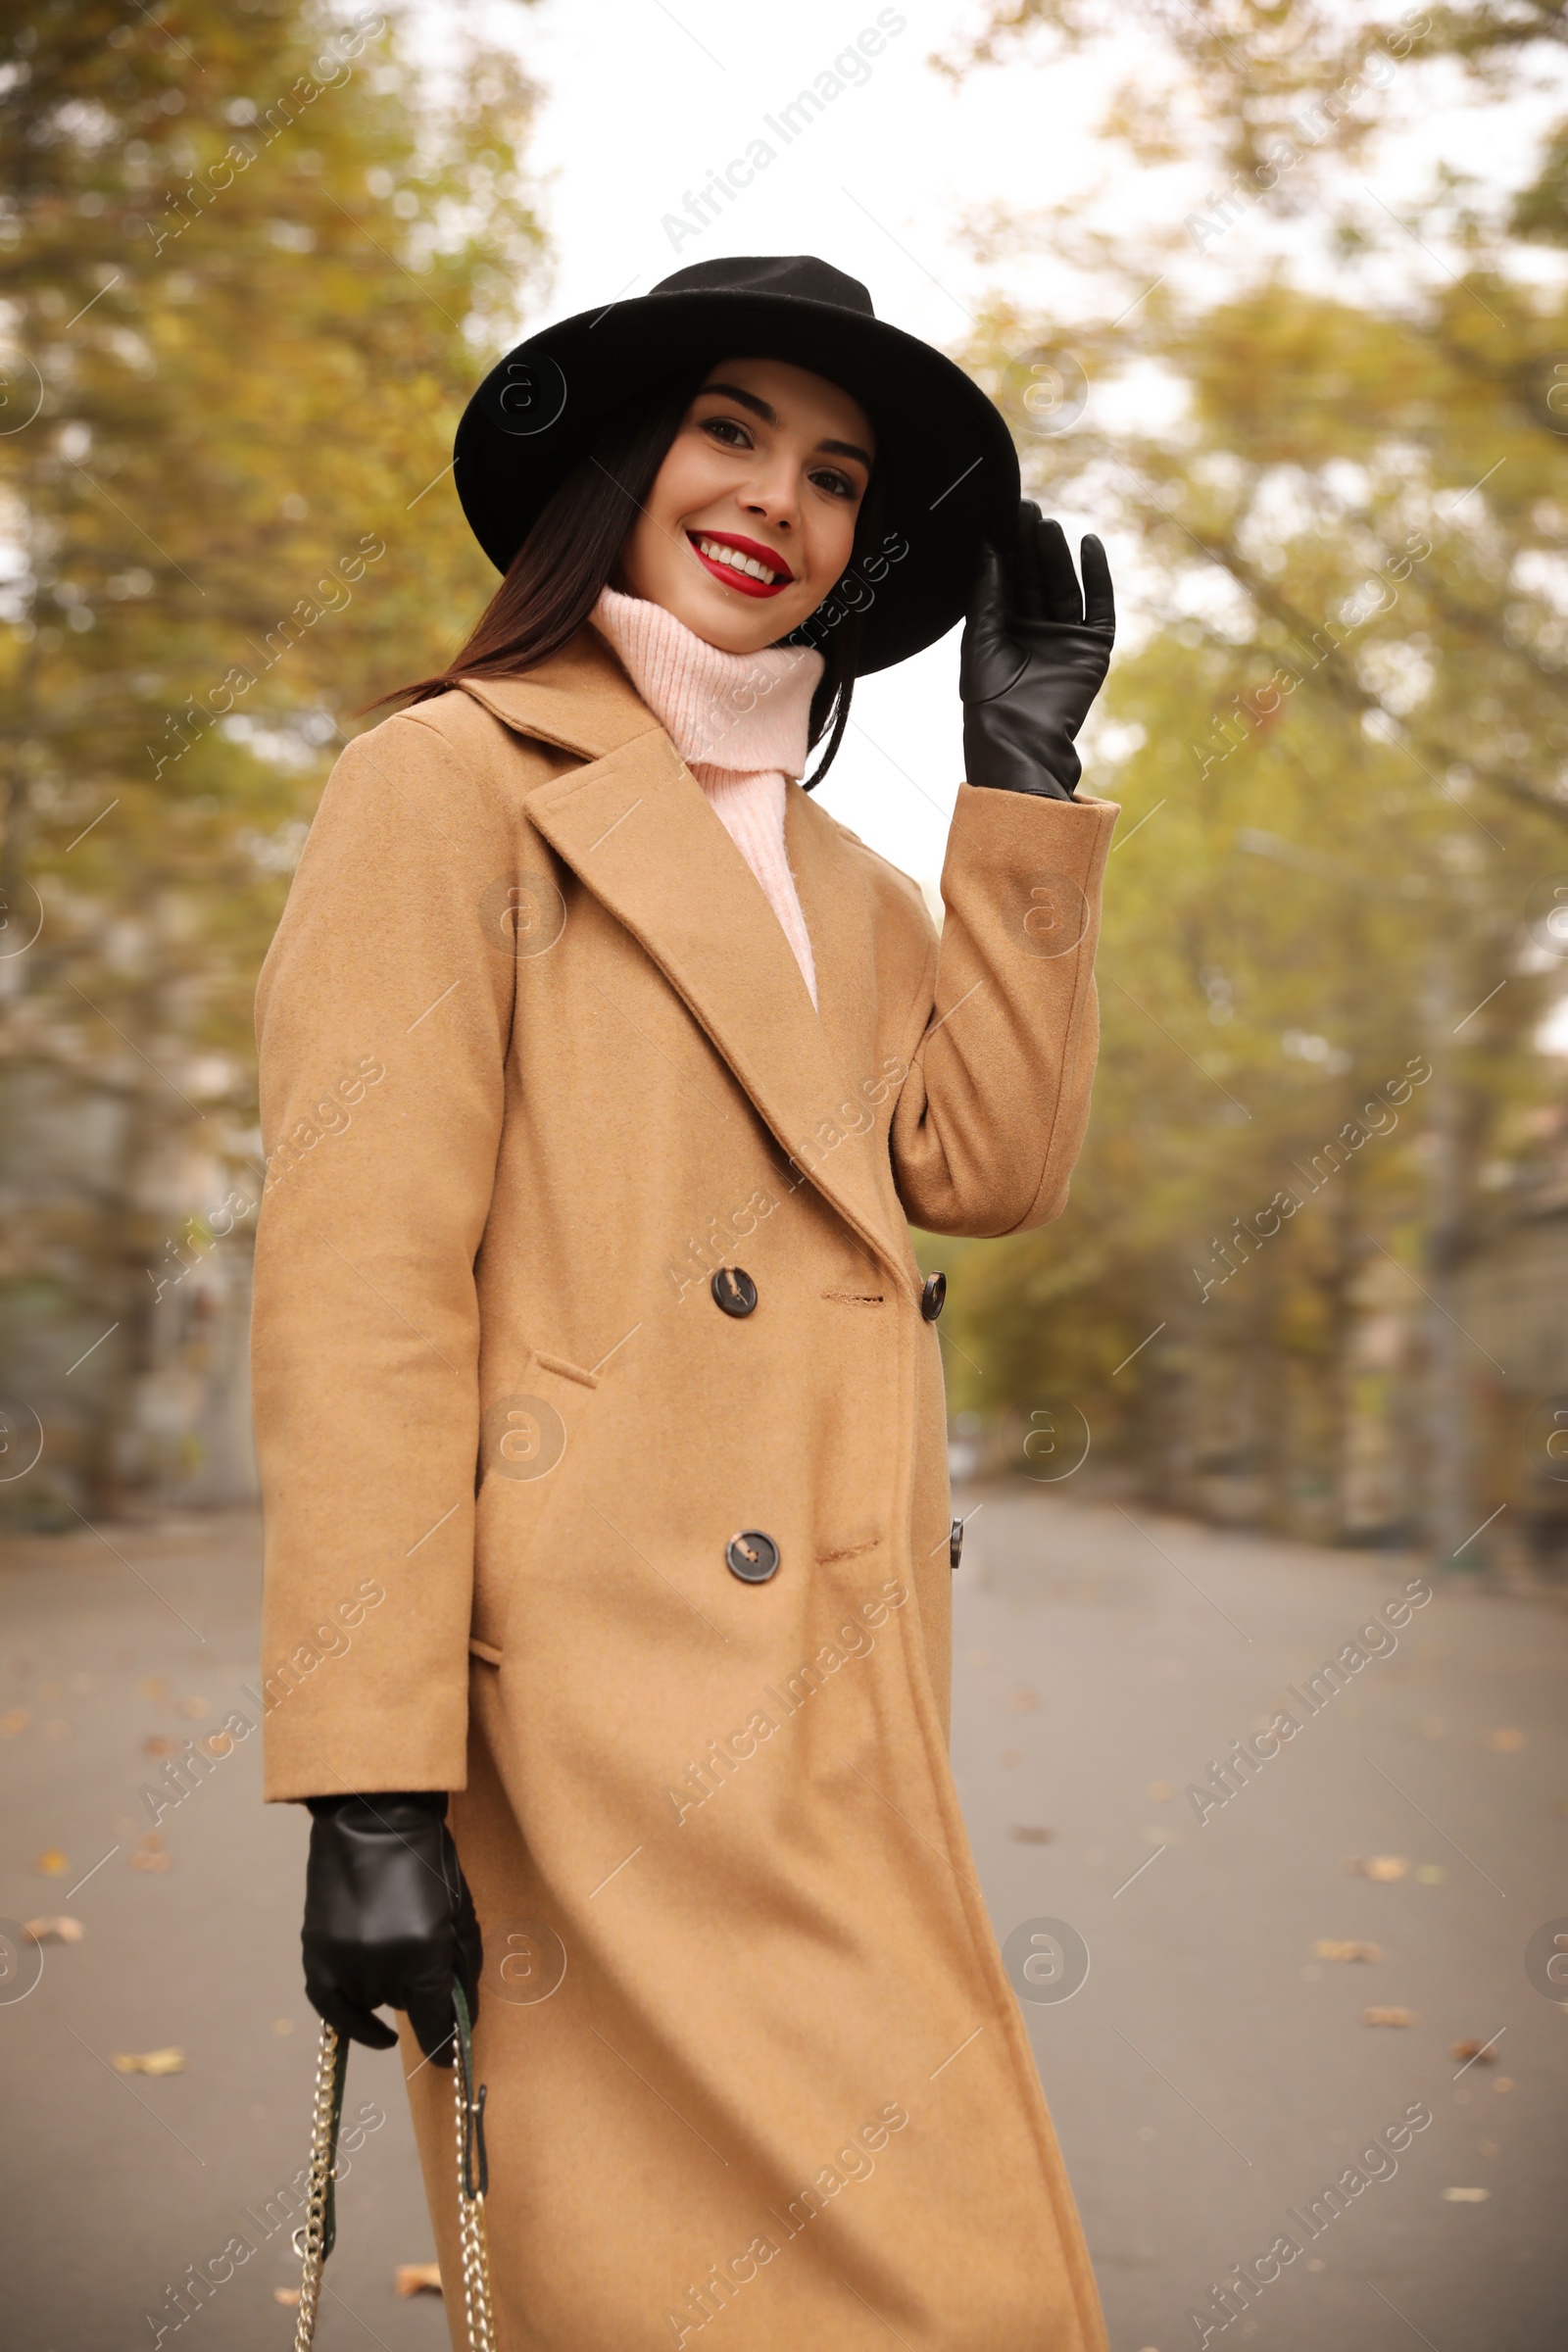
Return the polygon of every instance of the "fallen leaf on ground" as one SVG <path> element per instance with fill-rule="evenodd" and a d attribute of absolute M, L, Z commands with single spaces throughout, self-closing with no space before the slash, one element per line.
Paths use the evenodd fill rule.
<path fill-rule="evenodd" d="M 189 1696 L 177 1701 L 177 1712 L 183 1716 L 192 1719 L 204 1718 L 210 1711 L 209 1703 L 203 1697 Z"/>
<path fill-rule="evenodd" d="M 232 1752 L 236 1744 L 233 1735 L 220 1729 L 196 1741 L 197 1751 L 212 1758 L 220 1759 Z"/>
<path fill-rule="evenodd" d="M 1010 1694 L 1008 1704 L 1014 1711 L 1033 1711 L 1038 1705 L 1038 1694 L 1031 1689 L 1022 1686 Z"/>
<path fill-rule="evenodd" d="M 1055 1832 L 1048 1827 L 1025 1825 L 1012 1825 L 1009 1830 L 1009 1837 L 1015 1841 L 1034 1844 L 1044 1844 L 1054 1840 Z"/>
<path fill-rule="evenodd" d="M 443 2293 L 438 2263 L 399 2265 L 394 2274 L 394 2290 L 400 2296 L 406 2298 L 424 2292 Z"/>
<path fill-rule="evenodd" d="M 1483 2044 L 1473 2039 L 1466 2039 L 1455 2042 L 1449 2054 L 1456 2060 L 1467 2063 L 1474 2061 L 1488 2065 L 1496 2063 L 1497 2053 L 1494 2046 Z"/>
<path fill-rule="evenodd" d="M 1425 1885 L 1439 1885 L 1446 1881 L 1447 1873 L 1445 1867 L 1433 1864 L 1422 1864 L 1416 1869 L 1415 1876 L 1418 1882 Z"/>
<path fill-rule="evenodd" d="M 159 1757 L 178 1754 L 186 1743 L 177 1737 L 170 1735 L 149 1735 L 143 1739 L 141 1745 L 142 1752 L 148 1756 Z"/>
<path fill-rule="evenodd" d="M 129 1868 L 140 1872 L 153 1873 L 169 1872 L 173 1866 L 173 1859 L 167 1851 L 139 1849 L 130 1854 L 128 1858 Z"/>
<path fill-rule="evenodd" d="M 169 1685 L 165 1678 L 145 1678 L 138 1685 L 139 1693 L 143 1697 L 156 1703 L 167 1699 L 169 1692 Z"/>
<path fill-rule="evenodd" d="M 75 1943 L 81 1940 L 84 1933 L 81 1923 L 73 1918 L 64 1916 L 46 1916 L 27 1921 L 24 1927 L 24 1935 L 36 1944 L 48 1942 Z"/>
<path fill-rule="evenodd" d="M 1445 2189 L 1442 2193 L 1445 2201 L 1470 2203 L 1480 2203 L 1489 2199 L 1491 2192 L 1486 2186 L 1452 2186 Z"/>
<path fill-rule="evenodd" d="M 1156 1781 L 1150 1784 L 1145 1792 L 1149 1799 L 1156 1801 L 1168 1800 L 1176 1793 L 1174 1785 L 1167 1781 Z"/>
<path fill-rule="evenodd" d="M 1375 1855 L 1349 1858 L 1346 1868 L 1353 1875 L 1359 1875 L 1379 1883 L 1389 1883 L 1402 1879 L 1410 1872 L 1411 1864 L 1407 1857 L 1388 1855 Z"/>
<path fill-rule="evenodd" d="M 69 1868 L 68 1857 L 58 1849 L 51 1848 L 43 1851 L 36 1857 L 35 1868 L 39 1874 L 49 1876 L 65 1875 Z"/>
<path fill-rule="evenodd" d="M 1526 1741 L 1526 1736 L 1522 1731 L 1512 1728 L 1501 1728 L 1492 1733 L 1490 1744 L 1494 1750 L 1501 1752 L 1513 1752 L 1522 1748 Z"/>
<path fill-rule="evenodd" d="M 114 2053 L 113 2068 L 123 2074 L 137 2074 L 159 2077 L 185 2071 L 184 2051 L 176 2046 L 141 2053 Z"/>
<path fill-rule="evenodd" d="M 272 2298 L 277 2304 L 296 2309 L 301 2302 L 301 2290 L 297 2288 L 275 2287 L 272 2291 Z"/>
<path fill-rule="evenodd" d="M 1369 2026 L 1410 2028 L 1417 2022 L 1415 2013 L 1402 2007 L 1385 2006 L 1370 2006 L 1363 2013 L 1363 2022 Z"/>
<path fill-rule="evenodd" d="M 27 1729 L 30 1720 L 30 1714 L 25 1709 L 13 1709 L 0 1716 L 0 1738 L 15 1738 Z"/>
<path fill-rule="evenodd" d="M 1352 1939 L 1336 1939 L 1322 1938 L 1315 1941 L 1311 1947 L 1314 1958 L 1333 1961 L 1373 1963 L 1380 1960 L 1383 1955 L 1381 1947 L 1374 1943 Z"/>
<path fill-rule="evenodd" d="M 1498 2077 L 1494 2083 L 1494 2092 L 1503 2093 L 1511 2092 L 1515 2086 L 1513 2079 L 1505 2077 Z"/>

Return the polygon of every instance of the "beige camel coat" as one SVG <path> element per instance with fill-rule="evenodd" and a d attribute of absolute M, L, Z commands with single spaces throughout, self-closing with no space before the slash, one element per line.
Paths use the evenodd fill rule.
<path fill-rule="evenodd" d="M 267 1512 L 268 1794 L 445 1788 L 487 1943 L 477 2057 L 489 2088 L 490 2228 L 502 2352 L 630 2352 L 711 2343 L 742 2352 L 1091 2352 L 1104 2343 L 1094 2282 L 1023 2025 L 978 1890 L 947 1759 L 951 1608 L 943 1374 L 906 1229 L 1001 1236 L 1058 1213 L 1085 1124 L 1098 1029 L 1091 955 L 1114 808 L 962 788 L 950 837 L 941 948 L 917 889 L 793 787 L 786 837 L 820 978 L 820 1019 L 769 905 L 701 791 L 601 640 L 587 631 L 565 655 L 514 681 L 477 683 L 393 718 L 350 746 L 325 792 L 259 991 L 264 1130 L 270 1158 L 257 1257 L 254 1399 Z M 427 2065 L 411 2083 L 445 2275 L 456 2285 L 450 2077 Z M 778 1547 L 769 1581 L 740 1581 L 726 1546 L 759 1531 Z M 728 1265 L 753 1277 L 755 1312 L 721 1312 L 709 1277 Z"/>

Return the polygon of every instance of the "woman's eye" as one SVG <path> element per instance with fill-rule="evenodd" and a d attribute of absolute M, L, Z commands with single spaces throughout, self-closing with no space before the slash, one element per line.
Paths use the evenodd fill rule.
<path fill-rule="evenodd" d="M 857 485 L 848 477 L 833 471 L 816 471 L 810 477 L 815 485 L 834 497 L 854 500 L 858 495 Z"/>
<path fill-rule="evenodd" d="M 747 448 L 751 446 L 751 439 L 745 428 L 732 418 L 721 416 L 716 416 L 705 420 L 702 429 L 724 445 L 735 448 Z"/>

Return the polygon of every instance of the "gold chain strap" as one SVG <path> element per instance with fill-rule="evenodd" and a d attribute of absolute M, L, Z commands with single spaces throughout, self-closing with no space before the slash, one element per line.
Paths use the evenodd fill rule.
<path fill-rule="evenodd" d="M 463 2282 L 468 2352 L 496 2352 L 484 2207 L 489 2182 L 483 2132 L 484 2085 L 474 2089 L 470 2021 L 461 1984 L 453 1986 L 457 2020 L 457 2062 L 453 2068 L 456 2097 L 458 2181 Z M 349 2046 L 328 2024 L 322 2023 L 316 2082 L 306 2219 L 294 2233 L 294 2247 L 303 2264 L 294 2352 L 313 2352 L 323 2269 L 335 2241 L 335 2165 Z"/>
<path fill-rule="evenodd" d="M 347 2047 L 331 2026 L 322 2022 L 315 2093 L 306 2220 L 294 2234 L 294 2246 L 303 2264 L 295 2352 L 310 2352 L 315 2337 L 322 2272 L 335 2235 L 334 2185 L 336 2146 L 346 2070 Z"/>
<path fill-rule="evenodd" d="M 483 2133 L 485 2086 L 473 2087 L 471 2034 L 467 2006 L 461 1984 L 454 1984 L 454 2001 L 458 2019 L 455 2083 L 460 2231 L 466 2316 L 469 2352 L 496 2352 L 484 2208 L 488 2185 L 488 2172 Z"/>

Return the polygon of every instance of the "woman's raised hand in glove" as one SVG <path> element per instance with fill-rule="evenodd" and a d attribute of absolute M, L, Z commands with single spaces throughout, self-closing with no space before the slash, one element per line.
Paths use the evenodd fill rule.
<path fill-rule="evenodd" d="M 1082 593 L 1062 528 L 1027 500 L 1020 505 L 1015 545 L 1003 551 L 987 545 L 982 551 L 961 646 L 960 671 L 966 778 L 971 785 L 1071 800 L 1082 772 L 1074 741 L 1107 671 L 1115 631 L 1113 591 L 1104 549 L 1097 536 L 1086 536 L 1081 544 Z"/>
<path fill-rule="evenodd" d="M 453 1980 L 462 1982 L 471 2017 L 477 2015 L 482 1947 L 475 1912 L 445 1819 L 447 1793 L 420 1791 L 309 1799 L 313 1818 L 302 1938 L 307 1994 L 318 2013 L 341 2034 L 374 2048 L 391 2047 L 397 2034 L 372 2012 L 384 2006 L 407 2012 L 425 2056 L 444 2066 L 453 2063 Z"/>

